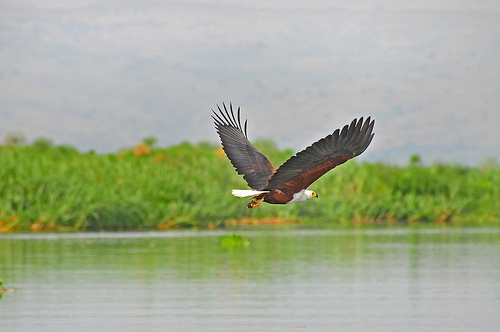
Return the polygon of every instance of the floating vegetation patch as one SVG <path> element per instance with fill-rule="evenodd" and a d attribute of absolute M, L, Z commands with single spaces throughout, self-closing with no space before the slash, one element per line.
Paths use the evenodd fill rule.
<path fill-rule="evenodd" d="M 4 288 L 3 283 L 3 281 L 0 277 L 0 300 L 2 297 L 3 293 L 8 292 L 13 292 L 17 291 L 16 289 L 12 288 Z"/>
<path fill-rule="evenodd" d="M 235 234 L 231 234 L 229 235 L 225 235 L 220 237 L 220 243 L 221 247 L 226 248 L 246 247 L 250 245 L 250 238 Z"/>

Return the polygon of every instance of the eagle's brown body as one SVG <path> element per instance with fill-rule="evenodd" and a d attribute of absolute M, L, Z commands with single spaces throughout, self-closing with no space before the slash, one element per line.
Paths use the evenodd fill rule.
<path fill-rule="evenodd" d="M 290 190 L 274 189 L 267 193 L 261 194 L 255 197 L 254 198 L 249 204 L 253 202 L 254 205 L 256 202 L 263 201 L 270 204 L 286 204 L 290 202 L 293 198 L 293 196 L 295 193 Z M 256 206 L 251 206 L 254 207 Z"/>

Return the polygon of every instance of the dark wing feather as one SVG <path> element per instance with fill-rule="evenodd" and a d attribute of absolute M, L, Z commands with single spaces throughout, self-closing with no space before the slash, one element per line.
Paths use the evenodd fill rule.
<path fill-rule="evenodd" d="M 370 122 L 369 116 L 363 124 L 363 117 L 358 122 L 355 118 L 348 127 L 348 125 L 343 127 L 342 132 L 338 129 L 331 134 L 313 144 L 289 159 L 275 172 L 264 189 L 268 190 L 277 188 L 287 192 L 296 192 L 307 187 L 324 174 L 335 167 L 361 154 L 369 145 L 374 135 L 372 132 L 374 124 L 374 120 Z"/>
<path fill-rule="evenodd" d="M 276 171 L 268 159 L 251 144 L 247 138 L 247 123 L 245 120 L 244 129 L 241 125 L 240 116 L 240 107 L 237 111 L 237 120 L 234 114 L 231 103 L 229 112 L 223 103 L 224 112 L 218 105 L 219 114 L 213 111 L 214 115 L 213 117 L 217 131 L 220 137 L 224 151 L 239 174 L 242 175 L 252 189 L 261 190 L 266 186 L 268 180 Z"/>

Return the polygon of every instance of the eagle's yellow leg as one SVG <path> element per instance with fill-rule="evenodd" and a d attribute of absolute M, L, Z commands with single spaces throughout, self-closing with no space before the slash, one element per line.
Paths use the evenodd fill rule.
<path fill-rule="evenodd" d="M 261 199 L 257 198 L 254 198 L 248 203 L 247 208 L 253 208 L 257 207 L 261 204 L 264 199 L 264 197 L 260 198 Z"/>

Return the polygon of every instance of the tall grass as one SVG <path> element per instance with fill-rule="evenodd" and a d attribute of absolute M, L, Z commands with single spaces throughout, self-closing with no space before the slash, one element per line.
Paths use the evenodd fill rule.
<path fill-rule="evenodd" d="M 362 223 L 429 222 L 467 224 L 500 224 L 500 167 L 494 161 L 477 169 L 456 165 L 434 165 L 425 167 L 415 162 L 405 168 L 377 163 L 358 164 L 354 159 L 327 174 L 310 187 L 319 194 L 319 199 L 300 204 L 281 206 L 263 204 L 258 209 L 246 210 L 246 200 L 233 197 L 230 193 L 231 188 L 247 188 L 246 183 L 235 171 L 220 148 L 204 143 L 193 145 L 186 143 L 168 148 L 152 148 L 144 145 L 114 154 L 100 155 L 91 152 L 83 154 L 71 147 L 54 147 L 44 141 L 28 146 L 0 146 L 0 230 L 121 230 L 184 227 L 222 227 L 228 220 L 270 218 L 293 220 L 316 225 Z M 276 167 L 286 160 L 293 152 L 277 150 L 272 142 L 262 141 L 256 144 Z"/>

